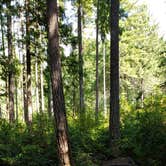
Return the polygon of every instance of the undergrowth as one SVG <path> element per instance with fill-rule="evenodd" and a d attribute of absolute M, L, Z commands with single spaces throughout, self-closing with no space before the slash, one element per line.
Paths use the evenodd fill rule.
<path fill-rule="evenodd" d="M 122 101 L 121 106 L 121 133 L 120 148 L 122 156 L 129 156 L 133 158 L 138 165 L 147 166 L 163 166 L 166 162 L 165 156 L 166 142 L 166 133 L 165 102 L 166 98 L 160 97 L 156 98 L 158 99 L 150 98 L 144 101 L 144 108 L 136 109 L 125 100 Z M 54 166 L 58 165 L 56 146 L 56 139 L 53 118 L 48 118 L 46 114 L 41 115 L 35 115 L 32 125 L 30 130 L 24 123 L 19 123 L 9 124 L 6 120 L 2 119 L 0 121 L 0 165 L 9 166 Z M 108 119 L 104 119 L 100 114 L 98 122 L 96 124 L 92 111 L 89 111 L 83 119 L 83 121 L 77 118 L 68 117 L 70 140 L 72 148 L 73 158 L 75 160 L 76 166 L 100 166 L 102 161 L 108 159 L 111 155 L 111 149 L 109 146 L 109 142 Z"/>

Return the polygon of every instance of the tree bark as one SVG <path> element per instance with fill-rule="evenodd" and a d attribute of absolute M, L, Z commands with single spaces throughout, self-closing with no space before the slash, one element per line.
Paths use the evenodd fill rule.
<path fill-rule="evenodd" d="M 79 85 L 80 101 L 80 111 L 81 113 L 85 111 L 84 108 L 85 110 L 84 105 L 84 94 L 83 83 L 84 85 L 83 78 L 83 58 L 82 49 L 83 51 L 82 46 L 82 7 L 81 0 L 78 0 L 78 43 L 79 59 Z"/>
<path fill-rule="evenodd" d="M 47 95 L 48 99 L 48 104 L 47 102 L 48 106 L 48 113 L 49 117 L 52 117 L 52 93 L 51 86 L 51 82 L 50 81 L 52 80 L 48 80 L 47 84 L 48 88 L 48 97 Z M 49 71 L 50 73 L 50 70 Z"/>
<path fill-rule="evenodd" d="M 27 81 L 26 76 L 27 78 L 26 71 L 26 62 L 25 58 L 26 60 L 25 55 L 23 52 L 23 79 L 22 77 L 23 81 L 23 86 L 22 84 L 23 88 L 23 100 L 24 114 L 24 119 L 27 124 L 28 122 L 28 117 L 27 102 L 27 90 L 26 89 L 27 85 Z M 23 45 L 22 43 L 22 47 L 23 49 Z"/>
<path fill-rule="evenodd" d="M 30 24 L 29 9 L 29 0 L 25 0 L 26 12 L 26 58 L 27 80 L 27 93 L 26 91 L 27 99 L 27 117 L 26 121 L 27 123 L 31 123 L 32 121 L 32 101 L 31 86 L 31 60 L 30 45 Z"/>
<path fill-rule="evenodd" d="M 1 32 L 2 38 L 1 36 L 2 40 L 2 46 L 3 56 L 5 56 L 5 46 L 4 35 L 4 31 L 3 26 L 4 26 L 2 13 L 0 14 L 1 24 Z M 5 82 L 5 89 L 6 87 L 5 91 L 6 97 L 5 95 L 6 99 L 6 109 L 7 115 L 9 113 L 8 110 L 8 77 L 6 77 Z M 1 7 L 2 9 L 2 6 Z"/>
<path fill-rule="evenodd" d="M 0 120 L 2 118 L 2 114 L 1 105 L 0 103 Z"/>
<path fill-rule="evenodd" d="M 111 25 L 110 24 L 111 39 L 110 60 L 110 65 L 111 69 L 110 76 L 110 128 L 111 140 L 116 140 L 120 138 L 120 124 L 119 105 L 119 0 L 111 0 L 111 7 L 110 11 Z"/>
<path fill-rule="evenodd" d="M 98 38 L 99 34 L 98 36 L 99 30 L 99 26 L 98 22 L 99 18 L 99 0 L 97 0 L 97 11 L 96 26 L 96 105 L 95 109 L 96 115 L 96 120 L 98 119 L 99 105 L 99 70 L 98 72 L 99 68 L 98 70 L 99 62 L 99 47 L 98 49 L 99 43 Z"/>
<path fill-rule="evenodd" d="M 57 147 L 58 146 L 59 165 L 64 166 L 69 166 L 74 165 L 72 162 L 71 157 L 71 153 L 69 141 L 68 132 L 68 128 L 65 110 L 65 105 L 63 89 L 62 81 L 61 68 L 61 64 L 59 48 L 59 44 L 58 23 L 58 15 L 57 0 L 47 0 L 48 16 L 48 48 L 50 64 L 51 74 L 52 89 L 53 99 L 53 106 L 54 114 L 56 125 Z"/>
<path fill-rule="evenodd" d="M 7 15 L 7 34 L 8 46 L 8 50 L 9 66 L 9 72 L 8 79 L 9 77 L 8 82 L 9 80 L 8 86 L 9 90 L 8 88 L 9 93 L 8 91 L 9 97 L 9 120 L 10 122 L 14 122 L 15 118 L 14 111 L 14 90 L 15 88 L 14 75 L 12 67 L 13 63 L 13 60 L 14 56 L 13 58 L 12 42 L 12 20 L 10 10 L 11 5 L 11 1 L 9 1 L 11 0 L 7 1 L 8 14 Z"/>
<path fill-rule="evenodd" d="M 36 100 L 36 112 L 39 113 L 39 91 L 38 78 L 38 58 L 36 54 L 35 61 L 35 84 L 36 88 L 35 86 Z M 37 53 L 37 49 L 36 47 L 36 51 Z"/>
<path fill-rule="evenodd" d="M 43 75 L 42 62 L 40 62 L 39 67 L 39 73 L 40 71 L 39 75 L 39 79 L 37 80 L 39 80 L 38 85 L 39 83 L 39 98 L 40 108 L 40 112 L 43 113 L 44 111 L 44 96 L 43 81 Z"/>
<path fill-rule="evenodd" d="M 3 22 L 3 17 L 1 12 L 0 16 L 1 22 L 1 28 L 2 42 L 2 46 L 3 54 L 5 57 L 5 46 L 4 39 L 4 35 Z"/>
<path fill-rule="evenodd" d="M 23 83 L 22 81 L 23 93 L 23 106 L 24 114 L 24 118 L 23 118 L 26 123 L 28 123 L 28 116 L 27 101 L 27 88 L 26 90 L 27 86 L 27 82 L 26 67 L 26 56 L 24 52 L 25 51 L 22 51 L 22 59 L 23 57 L 22 62 L 23 66 L 22 77 Z M 21 20 L 21 26 L 22 40 L 24 39 L 24 27 L 23 23 L 24 24 L 23 20 Z M 24 42 L 22 42 L 22 50 L 25 50 L 24 49 Z"/>
<path fill-rule="evenodd" d="M 103 100 L 104 110 L 104 115 L 106 118 L 107 112 L 107 103 L 106 88 L 106 68 L 105 57 L 106 59 L 105 55 L 106 57 L 105 53 L 106 55 L 105 48 L 105 40 L 102 41 L 103 49 L 103 94 L 104 102 Z"/>
<path fill-rule="evenodd" d="M 15 106 L 16 110 L 16 121 L 18 121 L 18 82 L 16 78 L 15 81 L 15 104 L 16 108 Z"/>

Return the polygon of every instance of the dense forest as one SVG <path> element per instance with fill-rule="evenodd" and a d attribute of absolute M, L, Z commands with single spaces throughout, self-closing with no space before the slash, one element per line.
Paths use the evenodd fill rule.
<path fill-rule="evenodd" d="M 151 19 L 146 4 L 142 4 L 135 0 L 48 0 L 44 1 L 38 0 L 0 0 L 0 165 L 5 166 L 121 166 L 166 166 L 166 43 L 166 39 L 157 33 L 159 28 Z"/>

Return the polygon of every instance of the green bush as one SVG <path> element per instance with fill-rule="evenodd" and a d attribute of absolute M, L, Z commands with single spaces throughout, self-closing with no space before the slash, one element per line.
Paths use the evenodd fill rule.
<path fill-rule="evenodd" d="M 143 109 L 129 111 L 124 118 L 123 116 L 122 128 L 121 131 L 122 135 L 121 146 L 123 153 L 132 156 L 136 161 L 142 165 L 149 166 L 161 166 L 165 164 L 166 162 L 165 155 L 166 157 L 166 150 L 165 152 L 166 146 L 166 115 L 164 111 L 163 106 L 164 103 L 159 100 L 155 101 L 155 100 L 148 99 L 150 100 L 147 100 Z"/>

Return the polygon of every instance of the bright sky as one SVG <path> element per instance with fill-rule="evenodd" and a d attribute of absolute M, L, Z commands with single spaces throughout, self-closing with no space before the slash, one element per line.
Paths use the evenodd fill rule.
<path fill-rule="evenodd" d="M 139 0 L 146 3 L 147 3 L 150 13 L 151 16 L 152 14 L 152 19 L 156 22 L 154 23 L 158 23 L 159 27 L 159 34 L 163 36 L 164 36 L 165 40 L 166 38 L 166 0 Z"/>

